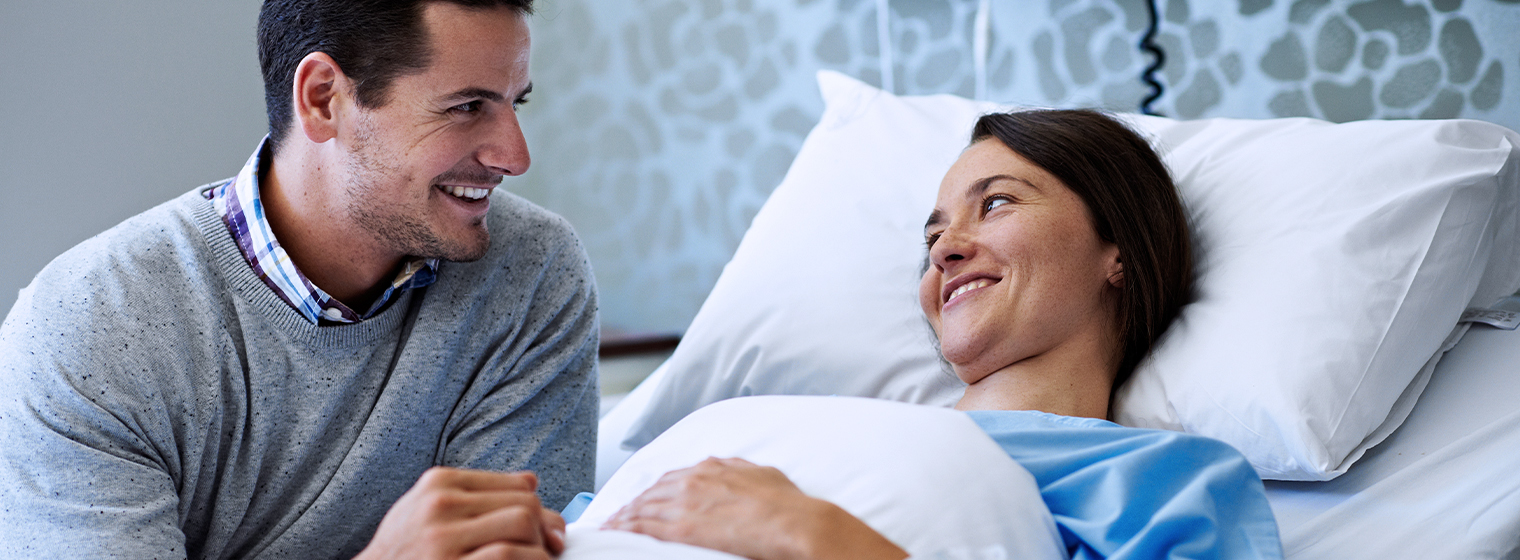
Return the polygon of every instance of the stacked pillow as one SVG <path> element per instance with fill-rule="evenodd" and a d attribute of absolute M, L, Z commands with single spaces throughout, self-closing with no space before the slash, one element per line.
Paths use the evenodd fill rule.
<path fill-rule="evenodd" d="M 1335 124 L 1309 119 L 1178 121 L 1131 115 L 1125 120 L 1155 143 L 1177 181 L 1195 229 L 1199 260 L 1198 296 L 1117 395 L 1114 420 L 1127 425 L 1182 430 L 1222 439 L 1241 450 L 1265 479 L 1324 480 L 1337 475 L 1404 421 L 1440 356 L 1466 329 L 1457 320 L 1467 306 L 1486 306 L 1520 288 L 1520 247 L 1516 246 L 1520 182 L 1520 134 L 1480 121 L 1373 121 Z M 827 108 L 787 174 L 760 212 L 659 379 L 648 405 L 627 433 L 624 447 L 641 447 L 684 416 L 706 404 L 737 396 L 771 394 L 862 396 L 949 406 L 964 388 L 941 364 L 916 300 L 918 272 L 925 256 L 921 230 L 942 176 L 968 142 L 971 126 L 981 113 L 1016 109 L 949 96 L 898 97 L 831 71 L 818 74 Z"/>

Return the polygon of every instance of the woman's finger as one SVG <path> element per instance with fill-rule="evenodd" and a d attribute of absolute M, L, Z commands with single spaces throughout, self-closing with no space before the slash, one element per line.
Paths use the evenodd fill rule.
<path fill-rule="evenodd" d="M 634 517 L 616 522 L 609 522 L 603 529 L 623 531 L 642 534 L 653 537 L 657 539 L 670 541 L 675 539 L 671 538 L 671 530 L 672 522 L 653 518 Z"/>

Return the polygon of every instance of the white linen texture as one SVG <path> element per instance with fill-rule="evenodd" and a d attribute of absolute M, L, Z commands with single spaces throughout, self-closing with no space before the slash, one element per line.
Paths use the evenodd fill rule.
<path fill-rule="evenodd" d="M 1340 474 L 1405 419 L 1465 307 L 1488 305 L 1520 288 L 1516 223 L 1520 135 L 1494 124 L 1464 120 L 1331 123 L 1310 119 L 1180 121 L 1156 117 L 1124 116 L 1151 140 L 1175 176 L 1194 225 L 1199 267 L 1198 296 L 1117 395 L 1114 419 L 1123 425 L 1181 430 L 1221 439 L 1239 449 L 1265 479 L 1327 480 Z M 850 395 L 949 407 L 964 387 L 942 368 L 915 294 L 925 251 L 921 232 L 941 178 L 965 146 L 979 114 L 1014 108 L 948 96 L 893 96 L 837 72 L 818 73 L 826 109 L 787 174 L 759 214 L 669 362 L 642 415 L 633 422 L 623 447 L 636 450 L 689 413 L 709 403 L 748 394 Z"/>
<path fill-rule="evenodd" d="M 602 558 L 671 558 L 712 559 L 737 557 L 624 532 L 598 530 L 604 521 L 670 471 L 689 467 L 711 456 L 739 458 L 780 469 L 806 494 L 838 505 L 917 558 L 998 558 L 1065 559 L 1061 537 L 1032 475 L 1014 461 L 966 414 L 948 409 L 863 398 L 804 396 L 766 396 L 722 401 L 693 413 L 635 454 L 611 477 L 577 521 L 569 525 L 565 560 L 592 560 Z"/>

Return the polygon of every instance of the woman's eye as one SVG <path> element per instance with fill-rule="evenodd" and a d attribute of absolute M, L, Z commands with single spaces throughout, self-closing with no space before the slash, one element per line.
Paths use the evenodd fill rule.
<path fill-rule="evenodd" d="M 926 243 L 927 247 L 932 249 L 933 246 L 940 236 L 940 234 L 936 233 L 934 234 L 930 234 L 926 236 Z"/>
<path fill-rule="evenodd" d="M 1006 196 L 998 195 L 994 195 L 985 199 L 982 204 L 982 209 L 984 213 L 988 212 L 1000 206 L 1007 204 L 1011 204 L 1013 201 Z"/>

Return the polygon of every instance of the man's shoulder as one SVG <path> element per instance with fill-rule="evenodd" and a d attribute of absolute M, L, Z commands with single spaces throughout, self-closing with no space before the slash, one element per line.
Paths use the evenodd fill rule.
<path fill-rule="evenodd" d="M 198 223 L 197 206 L 204 203 L 209 211 L 209 203 L 199 194 L 205 187 L 199 188 L 181 195 L 131 217 L 104 231 L 74 246 L 56 258 L 44 269 L 42 275 L 78 276 L 82 272 L 97 272 L 103 269 L 121 271 L 125 268 L 137 268 L 136 264 L 159 267 L 181 263 L 177 259 L 187 251 L 193 251 L 206 245 Z"/>
<path fill-rule="evenodd" d="M 134 216 L 70 249 L 47 265 L 18 298 L 0 330 L 0 376 L 6 368 L 42 371 L 49 368 L 67 373 L 72 387 L 111 387 L 109 391 L 121 391 L 120 383 L 136 382 L 98 373 L 109 371 L 162 371 L 185 361 L 192 348 L 202 348 L 217 331 L 208 324 L 225 304 L 213 301 L 228 292 L 220 287 L 197 226 L 192 192 Z"/>
<path fill-rule="evenodd" d="M 91 320 L 106 320 L 110 317 L 130 314 L 128 303 L 158 298 L 191 297 L 186 290 L 209 281 L 216 266 L 200 227 L 197 205 L 205 202 L 199 188 L 134 216 L 76 245 L 51 261 L 34 279 L 29 287 L 33 299 L 44 299 L 53 311 L 49 315 L 66 316 L 72 311 L 86 311 Z"/>

